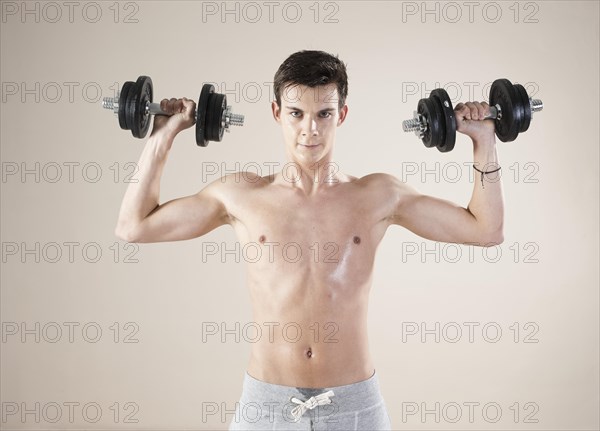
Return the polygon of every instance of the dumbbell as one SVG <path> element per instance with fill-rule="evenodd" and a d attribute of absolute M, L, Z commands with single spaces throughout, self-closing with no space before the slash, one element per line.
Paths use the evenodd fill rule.
<path fill-rule="evenodd" d="M 104 108 L 112 110 L 118 117 L 120 127 L 125 130 L 131 130 L 133 136 L 137 138 L 144 138 L 149 130 L 151 115 L 172 115 L 162 111 L 159 104 L 153 102 L 153 86 L 151 78 L 147 76 L 139 76 L 136 82 L 130 81 L 125 82 L 115 98 L 104 98 L 102 104 Z M 228 107 L 226 96 L 215 92 L 214 86 L 210 84 L 204 84 L 201 91 L 195 113 L 196 121 L 196 139 L 197 145 L 205 147 L 209 141 L 221 141 L 224 131 L 229 132 L 230 125 L 243 126 L 245 116 L 238 114 L 233 114 L 229 105 Z"/>
<path fill-rule="evenodd" d="M 534 112 L 542 111 L 543 107 L 542 101 L 537 99 L 531 99 L 522 85 L 518 84 L 513 84 L 507 79 L 497 79 L 492 84 L 489 98 L 490 114 L 483 119 L 495 119 L 495 133 L 502 142 L 514 141 L 519 134 L 528 130 Z M 413 131 L 422 141 L 426 147 L 435 147 L 441 152 L 451 151 L 454 147 L 456 135 L 456 121 L 453 108 L 447 92 L 443 89 L 435 89 L 430 94 L 428 98 L 419 100 L 413 119 L 403 121 L 403 131 L 408 132 Z"/>

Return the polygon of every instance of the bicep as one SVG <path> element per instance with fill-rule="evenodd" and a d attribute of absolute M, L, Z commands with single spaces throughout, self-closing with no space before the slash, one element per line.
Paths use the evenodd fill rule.
<path fill-rule="evenodd" d="M 469 210 L 450 201 L 422 194 L 409 186 L 403 185 L 398 193 L 397 202 L 393 219 L 393 223 L 403 226 L 412 232 L 426 239 L 442 242 L 466 244 L 480 244 L 482 236 L 475 217 Z"/>
<path fill-rule="evenodd" d="M 207 187 L 198 193 L 190 196 L 174 199 L 156 207 L 140 224 L 137 229 L 139 230 L 136 234 L 137 242 L 156 242 L 185 240 L 195 238 L 203 235 L 226 223 L 228 219 L 226 209 L 221 201 L 211 188 Z"/>

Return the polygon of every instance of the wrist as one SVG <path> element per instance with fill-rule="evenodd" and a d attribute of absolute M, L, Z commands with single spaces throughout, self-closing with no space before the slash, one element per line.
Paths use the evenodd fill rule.
<path fill-rule="evenodd" d="M 152 147 L 154 153 L 158 155 L 165 156 L 171 148 L 175 137 L 176 133 L 161 129 L 160 131 L 154 132 L 151 134 L 148 140 L 148 145 Z"/>
<path fill-rule="evenodd" d="M 496 139 L 495 134 L 490 134 L 492 135 L 488 135 L 477 137 L 477 136 L 472 138 L 473 143 L 475 148 L 479 147 L 486 148 L 495 148 L 496 144 Z"/>
<path fill-rule="evenodd" d="M 480 149 L 484 149 L 495 150 L 496 148 L 496 138 L 494 137 L 484 137 L 486 138 L 481 138 L 477 139 L 473 138 L 473 148 L 476 150 Z"/>

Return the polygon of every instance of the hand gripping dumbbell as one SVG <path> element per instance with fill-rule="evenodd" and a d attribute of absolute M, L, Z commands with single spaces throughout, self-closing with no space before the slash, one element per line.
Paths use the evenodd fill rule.
<path fill-rule="evenodd" d="M 495 133 L 502 142 L 514 141 L 519 134 L 528 130 L 533 113 L 543 110 L 543 104 L 541 100 L 529 98 L 525 88 L 519 84 L 513 85 L 508 79 L 498 79 L 491 85 L 489 100 L 490 114 L 482 119 L 495 119 Z M 456 122 L 452 105 L 447 92 L 443 89 L 435 89 L 430 94 L 429 98 L 420 100 L 413 119 L 403 121 L 403 131 L 408 132 L 413 131 L 422 141 L 426 147 L 436 147 L 441 152 L 451 151 L 454 147 L 456 135 Z"/>
<path fill-rule="evenodd" d="M 124 83 L 120 92 L 113 98 L 104 98 L 102 103 L 104 108 L 113 110 L 118 117 L 120 127 L 125 130 L 131 130 L 133 136 L 137 138 L 144 138 L 149 130 L 151 115 L 171 115 L 161 110 L 160 104 L 153 103 L 153 87 L 151 78 L 147 76 L 139 76 L 136 82 L 128 81 Z M 226 96 L 215 92 L 214 86 L 206 83 L 202 88 L 196 110 L 196 139 L 197 145 L 205 147 L 209 141 L 221 141 L 224 131 L 229 132 L 230 125 L 243 126 L 245 116 L 238 114 L 232 114 L 231 106 L 227 106 Z"/>

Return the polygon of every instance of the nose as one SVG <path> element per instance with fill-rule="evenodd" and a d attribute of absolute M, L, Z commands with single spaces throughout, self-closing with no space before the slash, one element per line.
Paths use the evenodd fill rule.
<path fill-rule="evenodd" d="M 316 136 L 318 135 L 317 124 L 316 120 L 310 116 L 306 115 L 304 124 L 302 126 L 302 136 Z"/>

